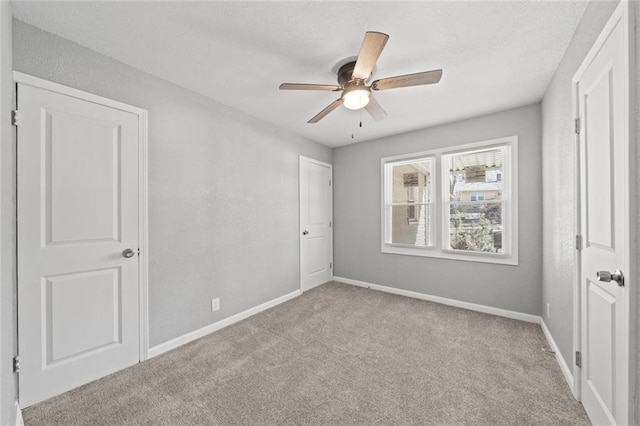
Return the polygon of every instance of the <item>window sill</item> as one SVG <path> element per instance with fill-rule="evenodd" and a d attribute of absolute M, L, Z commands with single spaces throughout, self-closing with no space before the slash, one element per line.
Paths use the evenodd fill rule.
<path fill-rule="evenodd" d="M 383 244 L 381 251 L 384 254 L 393 254 L 434 258 L 482 263 L 499 264 L 517 266 L 518 262 L 517 256 L 502 254 L 495 254 L 464 252 L 449 250 L 443 250 L 432 247 L 414 247 L 391 244 Z"/>

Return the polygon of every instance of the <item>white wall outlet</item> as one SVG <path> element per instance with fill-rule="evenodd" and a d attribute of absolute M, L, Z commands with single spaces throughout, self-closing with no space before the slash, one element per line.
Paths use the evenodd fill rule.
<path fill-rule="evenodd" d="M 220 299 L 218 298 L 216 298 L 211 300 L 211 311 L 214 312 L 219 310 L 220 308 Z"/>
<path fill-rule="evenodd" d="M 550 316 L 550 303 L 547 303 L 546 306 L 546 315 L 548 319 Z"/>

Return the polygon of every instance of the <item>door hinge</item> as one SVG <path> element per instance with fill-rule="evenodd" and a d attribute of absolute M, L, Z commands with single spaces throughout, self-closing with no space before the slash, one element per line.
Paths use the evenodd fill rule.
<path fill-rule="evenodd" d="M 578 116 L 576 119 L 575 117 L 574 123 L 575 127 L 574 130 L 576 134 L 580 134 L 580 126 L 581 124 L 580 119 Z"/>
<path fill-rule="evenodd" d="M 329 226 L 331 229 L 332 225 L 332 221 L 329 221 Z"/>
<path fill-rule="evenodd" d="M 19 356 L 15 356 L 12 360 L 13 364 L 13 372 L 16 373 L 20 371 L 20 358 Z"/>
<path fill-rule="evenodd" d="M 582 236 L 580 235 L 576 235 L 575 242 L 575 246 L 576 250 L 581 250 L 582 248 Z"/>
<path fill-rule="evenodd" d="M 332 182 L 333 181 L 329 180 L 329 186 L 332 186 Z"/>
<path fill-rule="evenodd" d="M 332 267 L 332 262 L 330 262 L 330 270 Z"/>
<path fill-rule="evenodd" d="M 18 126 L 20 117 L 19 112 L 16 110 L 12 110 L 11 113 L 11 125 L 16 126 Z"/>
<path fill-rule="evenodd" d="M 576 351 L 575 356 L 575 360 L 576 366 L 580 367 L 581 369 L 582 365 L 582 360 L 581 353 L 580 351 Z"/>

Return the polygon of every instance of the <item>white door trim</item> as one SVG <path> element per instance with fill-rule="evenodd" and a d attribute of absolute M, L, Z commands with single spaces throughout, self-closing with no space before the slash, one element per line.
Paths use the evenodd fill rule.
<path fill-rule="evenodd" d="M 635 115 L 633 106 L 635 105 L 635 88 L 634 84 L 635 68 L 635 46 L 633 2 L 621 0 L 581 64 L 572 79 L 572 113 L 574 118 L 579 118 L 578 82 L 618 23 L 622 23 L 626 46 L 625 53 L 625 80 L 629 89 L 625 93 L 625 139 L 629 142 L 627 163 L 628 173 L 628 216 L 626 225 L 629 231 L 624 242 L 629 248 L 626 259 L 629 270 L 624 272 L 629 291 L 627 312 L 629 316 L 628 351 L 627 350 L 629 383 L 626 419 L 632 424 L 634 419 L 635 401 L 636 353 L 636 306 L 638 298 L 637 289 L 638 282 L 636 252 L 636 220 L 637 216 L 636 205 L 637 196 L 636 177 L 636 160 Z M 574 352 L 571 357 L 573 366 L 573 386 L 572 391 L 577 400 L 581 400 L 581 371 L 574 361 L 575 351 L 582 351 L 581 332 L 581 295 L 580 291 L 581 273 L 581 250 L 575 249 L 575 262 L 573 286 L 573 346 Z M 579 156 L 580 136 L 574 134 L 574 227 L 575 235 L 581 235 L 580 207 L 580 165 Z"/>
<path fill-rule="evenodd" d="M 136 107 L 52 82 L 19 72 L 13 71 L 14 82 L 50 91 L 128 112 L 138 116 L 139 130 L 139 168 L 138 182 L 139 242 L 140 255 L 139 262 L 139 327 L 140 332 L 139 341 L 139 361 L 148 359 L 149 340 L 148 335 L 148 258 L 147 254 L 148 240 L 148 116 L 147 110 Z"/>
<path fill-rule="evenodd" d="M 573 189 L 574 193 L 574 235 L 576 239 L 574 247 L 574 256 L 573 287 L 572 291 L 573 303 L 573 338 L 572 351 L 568 356 L 569 363 L 572 372 L 573 380 L 570 386 L 573 395 L 576 400 L 581 401 L 581 371 L 576 362 L 576 352 L 581 350 L 581 294 L 580 290 L 581 274 L 581 262 L 580 249 L 578 246 L 578 237 L 581 233 L 581 212 L 580 208 L 581 204 L 580 191 L 580 136 L 574 130 L 573 147 L 574 175 Z M 579 116 L 578 91 L 578 83 L 575 75 L 572 80 L 572 116 L 574 120 Z"/>
<path fill-rule="evenodd" d="M 299 285 L 300 291 L 303 291 L 302 285 L 303 283 L 302 256 L 302 239 L 300 234 L 302 213 L 302 206 L 300 193 L 301 189 L 300 173 L 302 161 L 305 161 L 329 168 L 331 184 L 329 207 L 331 212 L 330 217 L 331 225 L 329 234 L 330 252 L 330 260 L 333 266 L 334 262 L 333 257 L 333 186 L 333 170 L 331 164 L 300 155 L 299 158 L 299 167 L 298 172 L 299 182 L 299 220 L 298 233 L 299 243 L 300 287 Z M 331 271 L 331 280 L 333 280 L 334 269 L 332 266 Z"/>

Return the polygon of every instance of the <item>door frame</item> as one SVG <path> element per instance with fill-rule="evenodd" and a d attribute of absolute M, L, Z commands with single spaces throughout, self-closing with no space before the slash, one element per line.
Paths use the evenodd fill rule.
<path fill-rule="evenodd" d="M 301 293 L 303 290 L 302 246 L 301 228 L 302 210 L 302 183 L 301 174 L 303 161 L 326 167 L 329 169 L 330 179 L 331 184 L 330 187 L 329 207 L 330 213 L 330 230 L 329 234 L 330 252 L 331 271 L 330 280 L 333 280 L 334 275 L 333 244 L 333 173 L 332 164 L 327 163 L 301 155 L 299 157 L 298 179 L 299 189 L 299 200 L 298 198 L 299 208 L 298 234 L 299 242 L 299 254 L 300 284 L 299 286 Z"/>
<path fill-rule="evenodd" d="M 136 107 L 86 92 L 36 77 L 16 71 L 13 71 L 13 83 L 31 86 L 120 110 L 137 115 L 139 128 L 138 144 L 138 225 L 139 233 L 138 237 L 140 254 L 139 259 L 138 289 L 139 297 L 139 363 L 148 359 L 149 338 L 148 327 L 148 257 L 147 253 L 148 241 L 148 110 Z M 18 116 L 18 125 L 15 130 L 19 132 L 19 113 Z"/>
<path fill-rule="evenodd" d="M 635 98 L 635 89 L 634 78 L 635 74 L 634 11 L 632 2 L 621 0 L 582 62 L 572 79 L 572 118 L 579 119 L 579 103 L 578 82 L 618 23 L 622 22 L 625 41 L 625 58 L 626 66 L 624 70 L 628 89 L 625 94 L 625 127 L 624 131 L 628 145 L 628 209 L 627 225 L 629 230 L 626 243 L 629 248 L 626 259 L 629 270 L 625 272 L 625 281 L 629 281 L 628 290 L 627 310 L 629 323 L 628 338 L 627 363 L 629 382 L 627 389 L 627 412 L 624 417 L 629 421 L 633 421 L 635 406 L 636 352 L 636 326 L 638 295 L 637 289 L 638 279 L 638 263 L 636 259 L 637 210 L 636 161 L 636 121 L 634 112 Z M 576 245 L 574 252 L 573 307 L 573 353 L 571 357 L 573 368 L 572 394 L 580 402 L 582 385 L 581 368 L 576 365 L 574 356 L 577 351 L 583 352 L 581 337 L 581 266 L 582 250 Z M 581 235 L 580 160 L 580 134 L 574 132 L 573 146 L 574 162 L 574 233 L 576 237 Z"/>

